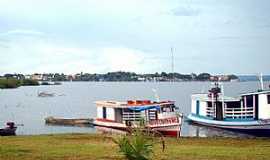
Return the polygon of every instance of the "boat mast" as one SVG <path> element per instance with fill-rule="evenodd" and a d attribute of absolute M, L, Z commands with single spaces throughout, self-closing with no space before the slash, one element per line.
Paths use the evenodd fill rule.
<path fill-rule="evenodd" d="M 264 88 L 263 79 L 263 74 L 261 72 L 260 77 L 260 81 L 261 89 L 263 92 Z"/>
<path fill-rule="evenodd" d="M 172 46 L 171 48 L 171 62 L 172 76 L 172 82 L 174 82 L 174 54 L 173 51 L 174 53 L 174 49 Z"/>
<path fill-rule="evenodd" d="M 224 87 L 222 83 L 220 83 L 221 89 L 222 102 L 223 114 L 223 118 L 225 118 L 225 109 L 226 111 L 225 107 L 224 96 Z"/>
<path fill-rule="evenodd" d="M 152 89 L 152 90 L 154 93 L 155 98 L 157 102 L 160 102 L 160 98 L 156 89 Z"/>

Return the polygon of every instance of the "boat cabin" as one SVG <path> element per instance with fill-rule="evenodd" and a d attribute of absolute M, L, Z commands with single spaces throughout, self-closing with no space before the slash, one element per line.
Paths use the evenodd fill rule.
<path fill-rule="evenodd" d="M 270 119 L 270 90 L 266 90 L 242 94 L 237 98 L 229 97 L 223 95 L 220 90 L 218 86 L 213 89 L 209 90 L 209 93 L 199 94 L 193 94 L 192 96 L 191 113 L 196 116 L 209 119 L 222 121 L 223 120 L 257 120 Z"/>
<path fill-rule="evenodd" d="M 100 121 L 104 121 L 120 123 L 128 125 L 134 124 L 134 123 L 142 120 L 143 119 L 146 123 L 155 120 L 169 118 L 176 115 L 175 113 L 176 107 L 173 101 L 151 102 L 153 101 L 147 100 L 129 100 L 125 102 L 111 101 L 99 101 L 95 102 L 97 107 L 97 119 Z"/>

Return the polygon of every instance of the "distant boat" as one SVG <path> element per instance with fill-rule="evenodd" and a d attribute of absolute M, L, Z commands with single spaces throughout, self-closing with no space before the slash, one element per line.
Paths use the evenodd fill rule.
<path fill-rule="evenodd" d="M 164 135 L 171 136 L 180 136 L 181 127 L 182 121 L 182 114 L 180 114 L 175 111 L 176 107 L 173 101 L 167 101 L 155 102 L 148 100 L 130 100 L 126 102 L 112 101 L 99 101 L 95 102 L 97 107 L 97 117 L 94 121 L 94 125 L 98 126 L 117 129 L 123 130 L 127 130 L 130 128 L 134 128 L 139 127 L 141 123 L 145 123 L 144 124 L 145 129 L 149 129 L 152 131 L 156 131 Z"/>
<path fill-rule="evenodd" d="M 61 85 L 63 83 L 59 82 L 54 82 L 53 85 Z"/>
<path fill-rule="evenodd" d="M 44 81 L 40 83 L 42 84 L 40 85 L 52 85 L 48 82 L 46 81 Z"/>
<path fill-rule="evenodd" d="M 43 81 L 39 83 L 42 85 L 61 85 L 62 83 L 57 81 L 51 82 L 53 81 Z"/>
<path fill-rule="evenodd" d="M 16 127 L 14 122 L 7 122 L 6 125 L 8 125 L 4 128 L 0 128 L 0 136 L 11 136 L 16 135 L 16 131 L 17 127 Z"/>
<path fill-rule="evenodd" d="M 54 93 L 40 92 L 38 93 L 38 97 L 52 97 L 56 95 Z"/>
<path fill-rule="evenodd" d="M 69 125 L 74 126 L 79 125 L 77 126 L 84 125 L 92 125 L 93 123 L 93 119 L 83 118 L 77 118 L 79 119 L 73 118 L 58 118 L 52 117 L 48 117 L 44 119 L 46 124 L 55 125 Z"/>
<path fill-rule="evenodd" d="M 187 118 L 194 123 L 208 126 L 221 128 L 229 130 L 237 131 L 258 136 L 270 136 L 270 90 L 263 90 L 262 86 L 262 89 L 255 92 L 245 93 L 241 94 L 236 98 L 224 96 L 223 90 L 220 86 L 219 83 L 215 83 L 215 86 L 206 93 L 193 94 L 191 97 L 191 112 Z"/>

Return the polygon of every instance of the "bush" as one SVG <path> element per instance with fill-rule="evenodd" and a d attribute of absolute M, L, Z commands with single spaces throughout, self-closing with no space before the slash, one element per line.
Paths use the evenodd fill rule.
<path fill-rule="evenodd" d="M 128 128 L 128 134 L 123 136 L 118 139 L 113 139 L 113 140 L 119 147 L 121 153 L 129 160 L 147 160 L 151 159 L 151 155 L 153 154 L 153 147 L 155 143 L 156 142 L 161 142 L 162 144 L 162 149 L 164 152 L 165 146 L 165 142 L 162 135 L 158 132 L 146 127 L 145 122 L 143 119 L 135 126 L 139 126 L 138 127 L 132 128 Z M 161 141 L 157 141 L 154 137 L 158 135 L 161 139 Z"/>
<path fill-rule="evenodd" d="M 22 85 L 25 86 L 34 86 L 39 85 L 38 81 L 29 79 L 23 79 L 21 82 Z"/>
<path fill-rule="evenodd" d="M 16 88 L 22 86 L 20 85 L 27 86 L 32 86 L 39 85 L 38 81 L 34 80 L 27 79 L 21 80 L 16 79 L 12 78 L 6 78 L 4 79 L 0 79 L 0 87 L 1 89 L 10 88 Z"/>
<path fill-rule="evenodd" d="M 12 78 L 9 78 L 5 79 L 0 79 L 0 87 L 1 89 L 8 88 L 16 88 L 20 86 L 20 81 L 16 79 Z"/>
<path fill-rule="evenodd" d="M 153 139 L 144 134 L 142 130 L 136 129 L 131 136 L 128 136 L 126 135 L 122 137 L 117 140 L 114 140 L 115 143 L 118 144 L 120 151 L 128 160 L 148 160 L 153 152 Z"/>

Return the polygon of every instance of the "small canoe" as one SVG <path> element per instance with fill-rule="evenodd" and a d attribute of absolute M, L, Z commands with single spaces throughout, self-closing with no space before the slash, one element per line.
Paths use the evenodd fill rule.
<path fill-rule="evenodd" d="M 39 94 L 38 92 L 38 97 L 54 97 L 56 95 L 54 93 L 40 92 Z"/>
<path fill-rule="evenodd" d="M 72 126 L 81 125 L 93 125 L 93 119 L 87 118 L 81 118 L 77 119 L 69 118 L 58 118 L 52 117 L 48 117 L 46 118 L 45 119 L 45 123 L 51 125 L 68 125 Z"/>

